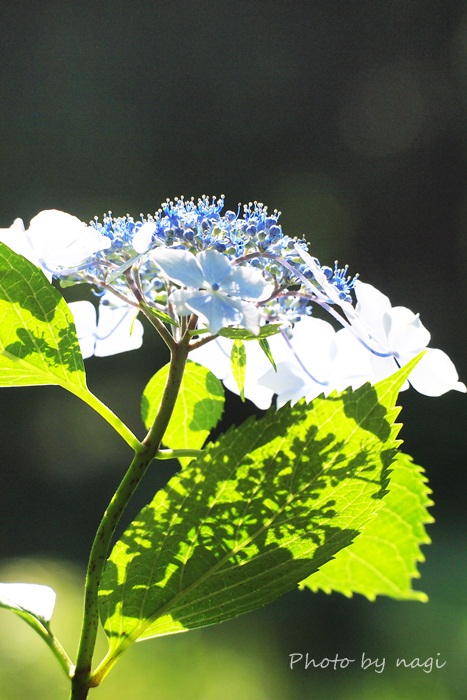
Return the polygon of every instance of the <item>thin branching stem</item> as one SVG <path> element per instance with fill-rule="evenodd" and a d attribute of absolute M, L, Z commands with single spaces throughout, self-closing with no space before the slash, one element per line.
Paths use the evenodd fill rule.
<path fill-rule="evenodd" d="M 108 552 L 114 532 L 127 505 L 151 463 L 159 451 L 162 439 L 172 414 L 181 384 L 189 350 L 190 331 L 196 324 L 196 317 L 192 317 L 188 324 L 188 328 L 182 339 L 172 348 L 170 367 L 162 399 L 154 422 L 144 440 L 135 451 L 135 455 L 129 468 L 108 506 L 97 531 L 90 554 L 86 577 L 83 622 L 75 673 L 72 679 L 72 687 L 71 700 L 86 700 L 90 688 L 98 684 L 98 680 L 92 678 L 91 667 L 99 622 L 98 607 L 98 592 Z"/>

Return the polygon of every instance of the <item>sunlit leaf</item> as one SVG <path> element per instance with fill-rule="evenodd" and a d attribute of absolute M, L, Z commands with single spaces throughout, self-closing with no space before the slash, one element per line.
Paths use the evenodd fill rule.
<path fill-rule="evenodd" d="M 394 423 L 399 409 L 393 407 L 400 387 L 416 361 L 385 381 L 341 394 L 268 411 L 262 420 L 250 419 L 239 428 L 233 427 L 178 475 L 144 508 L 116 544 L 107 563 L 100 592 L 100 613 L 109 642 L 109 656 L 101 667 L 101 673 L 133 641 L 221 622 L 260 606 L 284 593 L 324 564 L 355 539 L 381 506 L 388 480 L 388 467 L 396 455 L 398 425 Z"/>
<path fill-rule="evenodd" d="M 416 565 L 424 560 L 419 546 L 431 543 L 424 526 L 433 521 L 427 509 L 432 504 L 423 469 L 413 463 L 411 456 L 400 453 L 392 464 L 388 492 L 384 499 L 384 505 L 378 512 L 377 517 L 369 523 L 351 546 L 337 553 L 335 558 L 299 585 L 315 591 L 322 590 L 328 593 L 336 591 L 348 596 L 358 592 L 373 601 L 377 595 L 385 595 L 398 599 L 426 601 L 427 595 L 411 588 L 412 579 L 420 577 Z"/>
<path fill-rule="evenodd" d="M 174 410 L 163 440 L 164 445 L 172 449 L 196 449 L 201 448 L 210 432 L 217 424 L 222 414 L 224 402 L 224 390 L 220 381 L 206 368 L 192 361 L 188 361 Z M 155 418 L 161 401 L 170 366 L 166 365 L 153 376 L 145 388 L 142 398 L 142 418 L 148 430 Z M 183 464 L 189 463 L 190 458 L 183 458 L 179 461 Z"/>
<path fill-rule="evenodd" d="M 246 371 L 246 363 L 247 361 L 245 347 L 243 341 L 239 340 L 234 340 L 231 351 L 230 360 L 232 373 L 238 388 L 240 397 L 243 402 L 245 399 L 244 390 Z"/>
<path fill-rule="evenodd" d="M 71 384 L 80 390 L 86 387 L 83 361 L 75 334 L 69 330 L 73 323 L 73 318 L 63 298 L 36 266 L 0 242 L 0 386 L 56 384 L 69 388 Z"/>
<path fill-rule="evenodd" d="M 257 340 L 261 338 L 265 338 L 276 334 L 280 331 L 281 325 L 272 323 L 260 327 L 258 336 L 245 329 L 226 327 L 219 330 L 218 335 L 235 340 Z"/>
<path fill-rule="evenodd" d="M 4 244 L 0 242 L 0 386 L 57 385 L 73 393 L 93 408 L 136 450 L 140 444 L 131 432 L 110 409 L 97 399 L 87 388 L 83 361 L 71 312 L 61 294 L 52 286 L 39 268 Z"/>
<path fill-rule="evenodd" d="M 259 341 L 259 345 L 268 359 L 272 366 L 275 371 L 277 371 L 277 367 L 271 351 L 270 346 L 266 338 L 261 338 Z"/>

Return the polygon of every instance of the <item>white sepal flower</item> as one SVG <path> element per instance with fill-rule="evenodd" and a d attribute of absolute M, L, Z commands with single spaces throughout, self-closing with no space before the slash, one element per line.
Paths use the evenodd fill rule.
<path fill-rule="evenodd" d="M 113 296 L 106 294 L 101 299 L 98 312 L 98 320 L 96 324 L 96 310 L 93 304 L 87 301 L 70 302 L 69 306 L 74 318 L 78 338 L 82 354 L 85 359 L 93 355 L 100 357 L 112 355 L 140 348 L 142 344 L 143 334 L 143 327 L 140 321 L 136 318 L 138 310 Z"/>
<path fill-rule="evenodd" d="M 323 393 L 327 395 L 334 390 L 343 390 L 349 386 L 356 388 L 371 379 L 372 369 L 368 351 L 359 344 L 348 331 L 336 332 L 328 322 L 310 317 L 303 317 L 286 336 L 280 333 L 267 338 L 276 366 L 276 372 L 256 341 L 245 341 L 247 363 L 244 390 L 245 396 L 263 410 L 270 406 L 273 396 L 277 394 L 277 405 L 281 406 L 290 400 L 293 404 L 302 398 L 309 401 Z M 231 341 L 224 338 L 219 338 L 190 353 L 190 358 L 209 368 L 224 384 L 229 389 L 238 394 L 238 389 L 231 370 L 230 361 Z M 353 361 L 346 363 L 342 361 L 349 353 Z"/>
<path fill-rule="evenodd" d="M 156 230 L 156 224 L 152 221 L 147 221 L 138 228 L 132 239 L 132 245 L 135 251 L 139 254 L 144 254 L 150 249 L 153 243 L 153 235 Z"/>
<path fill-rule="evenodd" d="M 467 388 L 459 379 L 454 364 L 443 351 L 427 347 L 430 340 L 430 333 L 421 322 L 419 316 L 405 307 L 392 307 L 388 298 L 371 285 L 358 281 L 354 284 L 358 302 L 355 310 L 360 332 L 365 331 L 367 336 L 364 340 L 372 351 L 371 360 L 375 375 L 375 380 L 383 379 L 411 360 L 423 350 L 425 354 L 410 375 L 409 382 L 418 392 L 431 396 L 438 396 L 452 390 L 466 392 Z"/>
<path fill-rule="evenodd" d="M 22 219 L 16 219 L 10 229 L 0 229 L 0 240 L 41 268 L 50 281 L 54 273 L 64 269 L 79 267 L 84 262 L 90 258 L 97 252 L 107 248 L 111 245 L 111 240 L 92 227 L 87 226 L 76 217 L 58 210 L 43 210 L 31 220 L 29 228 L 25 231 Z"/>
<path fill-rule="evenodd" d="M 170 280 L 185 288 L 171 292 L 169 299 L 180 316 L 196 313 L 207 324 L 211 333 L 215 334 L 224 327 L 233 325 L 242 327 L 258 335 L 260 324 L 260 313 L 252 301 L 261 301 L 267 294 L 268 286 L 260 271 L 250 267 L 232 266 L 226 256 L 214 250 L 206 250 L 194 255 L 186 250 L 160 248 L 152 252 L 151 256 Z"/>

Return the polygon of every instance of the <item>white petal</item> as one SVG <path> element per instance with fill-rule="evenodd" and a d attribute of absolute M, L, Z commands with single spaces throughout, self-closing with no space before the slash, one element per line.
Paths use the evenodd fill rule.
<path fill-rule="evenodd" d="M 96 326 L 96 310 L 93 304 L 88 301 L 70 302 L 68 305 L 73 315 L 78 339 L 82 355 L 84 359 L 90 357 L 94 354 Z"/>
<path fill-rule="evenodd" d="M 415 368 L 411 373 L 409 377 L 409 382 L 416 390 L 425 395 L 430 396 L 439 396 L 451 390 L 456 390 L 465 393 L 467 390 L 465 384 L 459 381 L 458 374 L 454 365 L 446 353 L 438 349 L 429 348 Z M 405 362 L 412 358 L 406 357 Z"/>
<path fill-rule="evenodd" d="M 151 252 L 151 257 L 161 268 L 166 275 L 175 282 L 184 286 L 196 289 L 203 286 L 205 281 L 203 272 L 199 263 L 194 255 L 188 251 L 180 249 L 175 249 L 159 248 Z"/>
<path fill-rule="evenodd" d="M 95 229 L 87 226 L 76 217 L 58 210 L 43 210 L 31 220 L 29 228 L 26 234 L 30 244 L 41 263 L 49 272 L 53 272 L 60 268 L 76 267 L 95 253 L 110 246 L 111 242 L 109 238 L 104 236 Z"/>
<path fill-rule="evenodd" d="M 229 298 L 231 305 L 238 309 L 241 313 L 242 317 L 238 324 L 239 326 L 244 328 L 255 335 L 258 335 L 260 330 L 260 324 L 261 316 L 257 307 L 251 303 L 239 300 L 232 300 Z"/>
<path fill-rule="evenodd" d="M 272 394 L 277 394 L 277 406 L 280 407 L 289 401 L 293 404 L 300 399 L 305 397 L 307 384 L 309 384 L 309 379 L 303 371 L 297 366 L 289 362 L 279 362 L 277 365 L 277 372 L 270 366 L 267 372 L 261 378 L 261 384 L 268 388 Z"/>
<path fill-rule="evenodd" d="M 10 228 L 0 229 L 0 241 L 6 245 L 18 254 L 23 256 L 36 265 L 40 267 L 38 258 L 30 244 L 25 233 L 24 224 L 21 218 L 16 218 Z M 50 274 L 49 280 L 51 280 L 51 276 Z"/>
<path fill-rule="evenodd" d="M 295 250 L 300 256 L 303 260 L 308 266 L 314 277 L 317 283 L 322 287 L 328 283 L 328 280 L 325 274 L 322 270 L 316 259 L 312 257 L 309 253 L 300 246 L 296 244 L 295 246 Z"/>
<path fill-rule="evenodd" d="M 389 298 L 371 285 L 357 280 L 355 284 L 355 291 L 357 299 L 356 311 L 358 323 L 362 324 L 370 336 L 378 342 L 385 349 L 388 343 L 386 334 L 383 323 L 384 314 L 391 311 L 391 304 Z M 359 333 L 359 329 L 352 321 L 352 324 Z"/>
<path fill-rule="evenodd" d="M 260 379 L 271 366 L 266 356 L 256 341 L 246 341 L 245 346 L 247 358 L 244 392 L 246 398 L 250 400 L 261 409 L 267 409 L 271 404 L 274 391 L 262 384 Z M 231 339 L 220 337 L 191 352 L 189 358 L 206 367 L 223 382 L 227 389 L 238 395 L 239 391 L 231 370 L 230 356 L 233 343 Z"/>
<path fill-rule="evenodd" d="M 238 308 L 239 302 L 235 303 L 235 301 L 224 295 L 219 293 L 210 293 L 203 291 L 194 291 L 185 297 L 185 304 L 190 310 L 198 315 L 205 320 L 211 333 L 215 334 L 222 328 L 233 325 L 241 325 L 244 312 Z"/>
<path fill-rule="evenodd" d="M 326 321 L 311 317 L 303 317 L 301 321 L 294 326 L 292 333 L 292 338 L 288 342 L 282 335 L 270 337 L 270 348 L 277 365 L 277 373 L 270 366 L 264 376 L 259 378 L 259 382 L 270 388 L 278 395 L 277 404 L 281 406 L 288 401 L 295 402 L 302 398 L 309 400 L 328 390 L 329 371 L 332 358 L 331 354 L 335 333 L 333 327 Z"/>
<path fill-rule="evenodd" d="M 334 389 L 340 392 L 349 387 L 355 389 L 368 381 L 375 381 L 375 372 L 372 363 L 372 355 L 348 329 L 342 329 L 336 333 L 334 341 L 332 366 L 330 372 L 330 386 Z M 393 364 L 395 365 L 393 358 L 390 358 Z"/>
<path fill-rule="evenodd" d="M 420 320 L 419 315 L 414 313 L 407 308 L 403 307 L 394 307 L 385 314 L 387 324 L 387 334 L 390 348 L 395 352 L 401 355 L 408 353 L 412 353 L 416 354 L 427 346 L 430 340 L 430 333 L 423 325 Z"/>
<path fill-rule="evenodd" d="M 0 583 L 0 602 L 9 607 L 30 612 L 35 616 L 49 622 L 52 616 L 55 604 L 56 596 L 55 592 L 50 587 L 36 584 L 18 583 Z"/>
<path fill-rule="evenodd" d="M 220 380 L 224 380 L 230 372 L 231 365 L 230 360 L 231 349 L 233 341 L 229 339 L 221 337 L 208 342 L 202 346 L 190 352 L 189 359 L 206 367 Z"/>
<path fill-rule="evenodd" d="M 197 254 L 196 258 L 203 272 L 204 279 L 209 285 L 216 284 L 221 285 L 225 278 L 229 276 L 232 271 L 232 268 L 230 263 L 226 256 L 214 250 L 208 249 Z M 201 286 L 206 286 L 203 283 Z"/>
<path fill-rule="evenodd" d="M 132 245 L 136 252 L 141 254 L 146 252 L 151 246 L 152 242 L 152 237 L 156 229 L 156 223 L 148 221 L 138 228 L 132 239 Z"/>
<path fill-rule="evenodd" d="M 265 291 L 266 287 L 271 288 L 266 283 L 260 270 L 250 267 L 237 267 L 232 269 L 230 274 L 224 281 L 221 286 L 222 291 L 232 296 L 238 297 L 245 300 L 252 300 L 256 301 L 262 299 Z"/>
<path fill-rule="evenodd" d="M 112 355 L 140 348 L 143 341 L 143 335 L 144 329 L 140 321 L 136 318 L 138 311 L 129 305 L 116 306 L 112 304 L 106 304 L 101 302 L 99 309 L 99 318 L 96 331 L 95 356 L 100 357 Z"/>

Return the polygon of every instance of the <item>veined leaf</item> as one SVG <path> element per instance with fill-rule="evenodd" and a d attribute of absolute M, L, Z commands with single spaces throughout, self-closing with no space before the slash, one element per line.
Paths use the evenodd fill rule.
<path fill-rule="evenodd" d="M 76 395 L 97 411 L 136 450 L 140 444 L 131 432 L 110 409 L 97 399 L 87 388 L 83 361 L 71 312 L 62 296 L 48 281 L 40 269 L 22 256 L 17 254 L 4 244 L 0 242 L 0 386 L 58 385 Z"/>
<path fill-rule="evenodd" d="M 72 385 L 78 389 L 86 389 L 84 366 L 75 333 L 69 331 L 73 318 L 63 298 L 36 266 L 0 242 L 0 386 L 57 384 L 68 388 Z"/>
<path fill-rule="evenodd" d="M 277 367 L 274 359 L 268 342 L 266 338 L 261 338 L 259 341 L 259 345 L 268 359 L 272 366 L 275 371 L 277 371 Z"/>
<path fill-rule="evenodd" d="M 307 587 L 313 591 L 322 590 L 327 593 L 336 591 L 350 597 L 354 593 L 359 593 L 373 601 L 377 595 L 384 595 L 398 599 L 427 601 L 427 595 L 411 588 L 411 579 L 419 577 L 417 563 L 425 561 L 419 546 L 431 543 L 424 526 L 433 521 L 427 509 L 432 504 L 423 469 L 414 463 L 409 455 L 399 453 L 392 465 L 388 489 L 383 506 L 378 512 L 377 517 L 369 523 L 352 545 L 342 550 L 319 570 L 300 584 L 300 588 Z"/>
<path fill-rule="evenodd" d="M 224 390 L 222 384 L 207 368 L 189 360 L 186 366 L 181 386 L 173 413 L 164 437 L 163 444 L 172 449 L 197 449 L 201 448 L 210 432 L 217 424 L 222 414 L 224 402 Z M 143 420 L 148 430 L 155 419 L 167 379 L 169 368 L 167 364 L 153 376 L 147 385 L 143 393 L 141 411 Z M 184 465 L 190 462 L 190 458 L 181 458 L 180 463 Z"/>
<path fill-rule="evenodd" d="M 417 361 L 375 386 L 368 385 L 352 391 L 270 411 L 260 421 L 251 419 L 238 428 L 231 429 L 167 484 L 141 512 L 114 547 L 106 567 L 100 591 L 100 614 L 109 642 L 109 654 L 94 675 L 101 678 L 129 644 L 136 640 L 182 631 L 222 621 L 259 607 L 297 585 L 355 539 L 381 506 L 388 479 L 387 469 L 395 456 L 399 426 L 393 423 L 400 409 L 394 408 L 399 388 Z"/>

